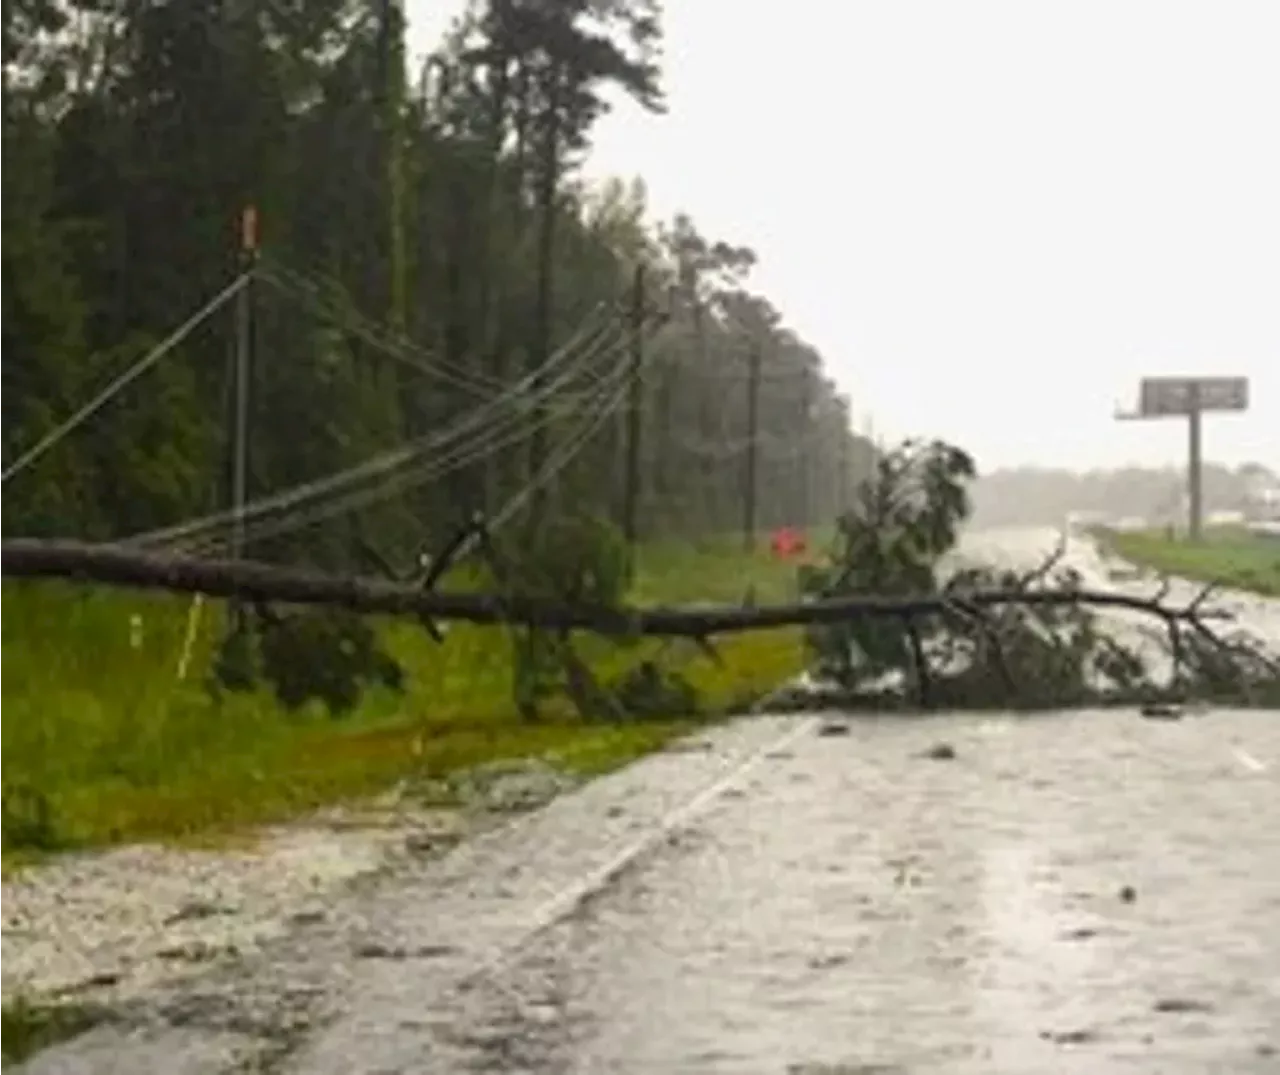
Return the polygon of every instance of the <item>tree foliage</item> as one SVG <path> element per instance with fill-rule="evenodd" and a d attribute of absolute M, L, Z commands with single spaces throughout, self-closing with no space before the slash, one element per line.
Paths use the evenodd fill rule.
<path fill-rule="evenodd" d="M 408 66 L 400 4 L 367 0 L 315 0 L 289 5 L 155 0 L 105 5 L 93 0 L 22 0 L 6 6 L 4 29 L 4 457 L 6 465 L 225 286 L 243 264 L 236 244 L 242 206 L 258 207 L 262 277 L 253 289 L 250 495 L 259 497 L 315 480 L 442 429 L 497 398 L 494 416 L 514 414 L 521 378 L 545 385 L 555 354 L 576 344 L 573 371 L 541 413 L 504 438 L 487 419 L 469 451 L 437 452 L 437 471 L 409 486 L 374 488 L 371 498 L 313 521 L 296 511 L 275 527 L 250 528 L 248 552 L 260 558 L 348 569 L 367 534 L 398 561 L 446 539 L 471 511 L 499 512 L 561 446 L 574 443 L 587 412 L 615 409 L 522 513 L 535 524 L 558 511 L 618 519 L 624 408 L 593 392 L 623 357 L 632 314 L 624 306 L 637 264 L 648 268 L 650 314 L 666 321 L 644 341 L 640 523 L 646 536 L 689 538 L 741 527 L 748 351 L 757 347 L 764 358 L 758 429 L 761 525 L 812 523 L 834 515 L 848 475 L 867 465 L 871 452 L 849 432 L 848 405 L 823 373 L 820 359 L 748 285 L 755 254 L 736 242 L 703 235 L 687 216 L 651 228 L 641 181 L 586 184 L 580 174 L 598 122 L 612 104 L 663 110 L 662 21 L 656 0 L 474 0 L 426 62 Z M 235 316 L 230 306 L 208 319 L 154 369 L 5 488 L 5 534 L 115 538 L 156 529 L 226 505 Z"/>
<path fill-rule="evenodd" d="M 910 596 L 935 592 L 938 560 L 955 545 L 959 527 L 970 512 L 966 482 L 975 475 L 974 465 L 967 453 L 941 442 L 919 444 L 909 441 L 899 448 L 876 459 L 874 478 L 861 487 L 855 505 L 837 520 L 837 542 L 828 568 L 802 570 L 802 593 L 826 596 L 872 593 L 888 596 Z M 911 661 L 909 632 L 891 621 L 852 621 L 848 624 L 814 630 L 810 636 L 818 661 L 818 673 L 850 688 L 866 675 L 881 675 L 886 669 L 906 667 Z"/>
<path fill-rule="evenodd" d="M 534 533 L 530 546 L 500 550 L 491 546 L 489 562 L 494 584 L 510 595 L 612 606 L 622 602 L 628 582 L 628 552 L 617 529 L 597 519 L 582 516 L 559 518 Z M 598 684 L 576 652 L 569 632 L 529 625 L 511 627 L 513 650 L 513 694 L 520 712 L 527 720 L 537 719 L 546 700 L 566 693 L 585 716 L 598 716 L 616 710 L 614 699 Z"/>
<path fill-rule="evenodd" d="M 195 0 L 14 0 L 4 14 L 4 461 L 6 467 L 224 288 L 248 262 L 239 244 L 242 209 L 255 206 L 262 248 L 248 301 L 221 308 L 85 425 L 5 484 L 4 534 L 116 539 L 155 532 L 228 506 L 236 347 L 247 337 L 252 348 L 248 451 L 250 500 L 285 493 L 474 422 L 473 429 L 357 490 L 252 521 L 245 551 L 260 560 L 353 571 L 371 540 L 393 564 L 442 545 L 472 513 L 501 514 L 563 450 L 567 461 L 526 500 L 514 564 L 537 564 L 542 581 L 616 598 L 625 576 L 616 535 L 580 522 L 622 517 L 623 396 L 602 391 L 630 356 L 628 335 L 644 324 L 639 521 L 645 538 L 696 538 L 742 527 L 747 446 L 759 453 L 760 525 L 815 523 L 833 515 L 851 474 L 870 459 L 815 351 L 787 329 L 768 300 L 747 290 L 756 255 L 741 244 L 702 234 L 687 216 L 651 227 L 641 181 L 586 184 L 580 173 L 598 123 L 614 104 L 663 111 L 662 18 L 657 0 L 474 0 L 423 64 L 409 68 L 402 5 L 386 0 L 316 0 L 284 5 Z M 390 661 L 352 617 L 302 612 L 229 637 L 216 672 L 221 688 L 242 689 L 263 675 L 289 707 L 317 697 L 342 712 L 364 682 L 395 681 Z M 530 714 L 573 673 L 566 640 L 536 630 L 517 639 L 517 691 Z M 753 348 L 763 357 L 758 429 L 747 429 L 747 358 Z M 201 554 L 225 552 L 231 530 L 225 518 L 188 547 Z M 649 282 L 644 308 L 630 308 L 637 267 Z M 581 707 L 599 706 L 581 676 L 571 686 Z"/>
<path fill-rule="evenodd" d="M 1149 612 L 1165 619 L 1166 635 L 1159 638 L 1119 629 L 1085 601 L 1069 599 L 1083 590 L 1079 572 L 1058 566 L 1063 548 L 1031 572 L 957 563 L 953 555 L 961 527 L 970 515 L 969 485 L 976 476 L 973 462 L 964 451 L 942 442 L 907 442 L 877 459 L 872 479 L 861 487 L 853 506 L 838 519 L 836 541 L 825 566 L 801 569 L 801 589 L 810 599 L 865 595 L 941 597 L 941 612 L 851 618 L 844 623 L 811 627 L 808 634 L 817 676 L 833 685 L 845 703 L 856 705 L 892 703 L 951 708 L 1055 708 L 1094 703 L 1202 698 L 1252 702 L 1280 700 L 1280 663 L 1239 630 L 1226 637 L 1209 629 L 1192 608 L 1173 615 L 1160 602 L 1168 587 L 1150 602 Z M 1033 596 L 1046 587 L 1069 598 L 1056 604 L 1009 600 L 977 606 L 972 595 L 989 593 Z"/>

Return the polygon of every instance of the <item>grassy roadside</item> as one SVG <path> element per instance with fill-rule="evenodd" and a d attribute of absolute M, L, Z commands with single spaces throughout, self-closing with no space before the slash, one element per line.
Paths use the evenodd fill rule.
<path fill-rule="evenodd" d="M 1225 586 L 1271 596 L 1280 596 L 1280 541 L 1257 536 L 1239 528 L 1223 528 L 1208 531 L 1202 541 L 1195 544 L 1155 532 L 1131 532 L 1101 531 L 1098 536 L 1104 547 L 1126 560 L 1164 573 L 1198 581 L 1219 581 Z"/>
<path fill-rule="evenodd" d="M 689 722 L 583 723 L 566 707 L 536 724 L 521 721 L 511 707 L 510 642 L 501 630 L 457 625 L 438 647 L 414 624 L 386 620 L 379 627 L 408 673 L 407 693 L 370 692 L 354 713 L 337 722 L 320 709 L 286 715 L 266 693 L 212 700 L 202 687 L 221 628 L 219 607 L 172 596 L 91 589 L 58 583 L 5 583 L 3 590 L 4 859 L 9 866 L 34 853 L 138 840 L 188 838 L 287 817 L 323 804 L 374 793 L 409 777 L 436 776 L 494 759 L 541 757 L 582 775 L 607 771 L 665 743 L 690 727 Z M 640 564 L 637 601 L 738 600 L 749 583 L 761 600 L 783 597 L 795 572 L 762 552 L 752 557 L 724 545 L 696 550 L 673 547 L 648 549 Z M 799 631 L 788 629 L 735 636 L 720 642 L 721 666 L 693 646 L 673 646 L 668 654 L 696 687 L 707 712 L 721 712 L 798 674 L 805 659 Z M 586 640 L 581 649 L 598 674 L 635 662 L 644 649 L 621 652 L 603 641 Z M 185 679 L 177 672 L 193 617 L 198 628 Z"/>
<path fill-rule="evenodd" d="M 47 1003 L 19 1000 L 5 1004 L 0 1015 L 0 1039 L 2 1058 L 4 1066 L 20 1063 L 35 1054 L 59 1042 L 76 1036 L 89 1029 L 101 1020 L 103 1014 L 89 1006 L 66 1003 Z"/>

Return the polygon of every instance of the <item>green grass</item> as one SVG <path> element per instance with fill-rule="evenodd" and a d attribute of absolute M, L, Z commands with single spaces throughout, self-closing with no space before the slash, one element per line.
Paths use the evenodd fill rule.
<path fill-rule="evenodd" d="M 696 550 L 677 543 L 657 544 L 644 549 L 631 598 L 641 604 L 690 601 L 740 603 L 750 587 L 759 603 L 781 601 L 794 594 L 795 569 L 774 561 L 768 551 L 767 534 L 757 539 L 758 550 L 754 555 L 743 552 L 741 536 L 735 536 L 703 541 Z"/>
<path fill-rule="evenodd" d="M 1102 538 L 1105 545 L 1126 560 L 1168 574 L 1199 581 L 1218 581 L 1227 586 L 1266 595 L 1280 596 L 1280 540 L 1264 538 L 1239 528 L 1222 528 L 1209 531 L 1201 542 L 1195 543 L 1154 532 L 1103 532 Z"/>
<path fill-rule="evenodd" d="M 45 582 L 6 582 L 3 587 L 3 726 L 6 865 L 21 864 L 25 847 L 39 852 L 136 840 L 197 838 L 296 815 L 321 804 L 361 797 L 413 776 L 435 776 L 497 758 L 545 757 L 585 775 L 609 770 L 659 746 L 690 727 L 687 721 L 661 720 L 616 724 L 582 722 L 565 702 L 537 723 L 521 722 L 511 706 L 510 644 L 504 631 L 455 624 L 441 646 L 408 621 L 380 621 L 379 630 L 408 673 L 406 694 L 370 691 L 354 713 L 336 721 L 319 707 L 286 714 L 267 692 L 211 699 L 203 686 L 223 624 L 218 603 L 195 604 L 190 598 Z M 635 590 L 637 601 L 739 600 L 750 583 L 760 599 L 785 597 L 795 571 L 762 553 L 749 557 L 723 543 L 699 550 L 660 547 L 642 555 Z M 801 632 L 785 629 L 732 636 L 720 641 L 721 666 L 690 645 L 670 645 L 666 653 L 696 686 L 707 712 L 722 712 L 785 681 L 804 667 Z M 624 650 L 603 640 L 584 638 L 580 648 L 598 675 L 617 671 L 660 646 L 655 640 Z M 194 615 L 197 629 L 187 677 L 180 681 L 177 668 Z"/>
<path fill-rule="evenodd" d="M 4 1065 L 16 1064 L 61 1041 L 77 1036 L 100 1021 L 100 1014 L 89 1007 L 72 1004 L 43 1004 L 20 999 L 4 1005 L 0 1017 L 0 1038 Z"/>

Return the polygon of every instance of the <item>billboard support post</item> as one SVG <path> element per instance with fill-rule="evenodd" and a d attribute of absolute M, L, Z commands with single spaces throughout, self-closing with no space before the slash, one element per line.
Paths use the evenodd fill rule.
<path fill-rule="evenodd" d="M 1208 412 L 1242 412 L 1248 409 L 1248 380 L 1242 377 L 1147 377 L 1140 382 L 1138 411 L 1116 416 L 1122 419 L 1150 419 L 1166 417 L 1186 417 L 1188 424 L 1188 537 L 1194 543 L 1202 539 L 1203 529 L 1203 415 Z"/>
<path fill-rule="evenodd" d="M 1188 420 L 1188 538 L 1193 543 L 1197 543 L 1202 539 L 1203 517 L 1202 415 L 1198 385 L 1192 384 L 1189 391 Z"/>

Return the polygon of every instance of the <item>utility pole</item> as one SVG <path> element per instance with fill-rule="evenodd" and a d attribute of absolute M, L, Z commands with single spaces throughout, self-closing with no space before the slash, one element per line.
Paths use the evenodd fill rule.
<path fill-rule="evenodd" d="M 842 517 L 853 504 L 853 493 L 856 481 L 854 470 L 854 441 L 851 410 L 848 400 L 843 397 L 837 397 L 837 403 L 832 423 L 832 435 L 836 438 L 835 475 L 834 480 L 836 484 L 833 500 L 834 517 Z"/>
<path fill-rule="evenodd" d="M 801 374 L 801 433 L 798 482 L 799 517 L 797 521 L 801 528 L 807 529 L 811 525 L 813 513 L 812 496 L 813 431 L 811 414 L 815 387 L 813 371 L 806 367 Z"/>
<path fill-rule="evenodd" d="M 256 207 L 248 204 L 241 212 L 239 256 L 241 271 L 251 275 L 238 293 L 235 306 L 235 342 L 233 427 L 230 448 L 232 528 L 230 553 L 232 560 L 243 560 L 245 545 L 245 511 L 248 489 L 250 422 L 250 406 L 254 318 L 253 274 L 256 270 L 258 251 L 258 219 Z M 238 600 L 232 600 L 231 605 L 233 625 L 240 625 L 242 608 Z"/>
<path fill-rule="evenodd" d="M 757 513 L 759 399 L 762 362 L 761 344 L 757 335 L 753 334 L 749 343 L 747 390 L 747 439 L 743 481 L 743 512 L 744 548 L 749 553 L 755 550 Z"/>
<path fill-rule="evenodd" d="M 640 450 L 643 386 L 642 369 L 644 357 L 644 327 L 646 311 L 645 272 L 643 264 L 637 264 L 634 275 L 631 317 L 632 334 L 628 380 L 628 402 L 626 418 L 625 477 L 623 515 L 623 529 L 633 567 L 638 539 L 638 508 L 641 490 Z"/>
<path fill-rule="evenodd" d="M 9 57 L 10 41 L 13 37 L 12 27 L 13 19 L 13 0 L 0 0 L 0 185 L 9 179 Z"/>
<path fill-rule="evenodd" d="M 705 319 L 706 315 L 702 300 L 695 295 L 693 299 L 693 313 L 697 352 L 698 412 L 699 433 L 703 437 L 711 430 L 715 413 L 715 384 L 709 373 L 710 365 Z M 701 499 L 697 531 L 701 535 L 717 532 L 725 524 L 720 512 L 723 502 L 717 482 L 717 461 L 709 453 L 702 453 L 697 464 Z"/>
<path fill-rule="evenodd" d="M 400 131 L 400 119 L 404 95 L 403 6 L 400 0 L 381 0 L 379 10 L 377 105 L 379 111 L 378 122 L 382 137 L 382 164 L 388 210 L 385 223 L 388 245 L 386 302 L 389 322 L 402 335 L 406 330 L 407 314 L 406 280 L 407 248 L 403 216 L 405 197 L 405 182 Z"/>
<path fill-rule="evenodd" d="M 851 456 L 852 452 L 851 435 L 842 415 L 841 424 L 838 428 L 839 443 L 838 448 L 838 472 L 837 477 L 838 485 L 835 506 L 837 516 L 843 516 L 850 506 L 853 479 Z"/>

